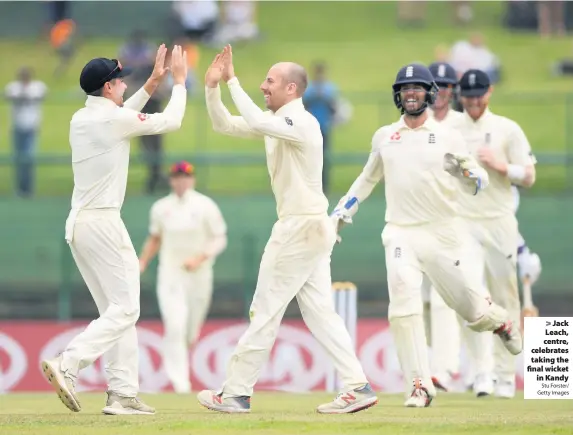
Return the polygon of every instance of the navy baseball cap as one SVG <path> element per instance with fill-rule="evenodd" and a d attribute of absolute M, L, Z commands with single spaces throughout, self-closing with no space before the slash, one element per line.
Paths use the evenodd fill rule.
<path fill-rule="evenodd" d="M 117 59 L 97 58 L 91 60 L 85 65 L 80 74 L 80 87 L 88 94 L 100 89 L 104 84 L 116 78 L 125 77 L 132 73 L 132 68 L 124 68 Z"/>
<path fill-rule="evenodd" d="M 475 69 L 470 69 L 464 73 L 459 82 L 460 94 L 463 97 L 481 97 L 487 93 L 491 84 L 488 74 L 481 70 Z"/>

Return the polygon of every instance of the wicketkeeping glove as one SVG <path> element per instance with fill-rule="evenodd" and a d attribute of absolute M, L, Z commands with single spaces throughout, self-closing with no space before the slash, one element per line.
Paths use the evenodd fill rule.
<path fill-rule="evenodd" d="M 443 166 L 445 171 L 451 175 L 459 179 L 465 184 L 474 189 L 473 194 L 476 195 L 480 190 L 485 188 L 488 184 L 487 176 L 483 176 L 484 171 L 471 156 L 458 154 L 446 153 L 444 156 Z"/>
<path fill-rule="evenodd" d="M 341 237 L 339 234 L 339 232 L 345 224 L 352 224 L 352 217 L 358 210 L 359 203 L 357 197 L 349 197 L 351 198 L 345 196 L 340 200 L 335 209 L 330 215 L 336 230 L 337 238 L 337 243 L 341 243 Z"/>

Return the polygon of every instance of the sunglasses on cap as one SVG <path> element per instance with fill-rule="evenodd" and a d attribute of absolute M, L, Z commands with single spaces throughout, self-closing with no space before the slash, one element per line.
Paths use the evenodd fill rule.
<path fill-rule="evenodd" d="M 183 174 L 184 175 L 193 175 L 194 173 L 194 169 L 193 165 L 185 161 L 184 161 L 173 164 L 171 167 L 170 172 L 171 175 Z"/>

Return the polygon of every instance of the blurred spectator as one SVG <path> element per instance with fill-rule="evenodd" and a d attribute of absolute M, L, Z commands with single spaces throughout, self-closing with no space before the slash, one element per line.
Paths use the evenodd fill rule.
<path fill-rule="evenodd" d="M 76 25 L 74 21 L 70 19 L 64 19 L 56 22 L 52 27 L 50 33 L 50 42 L 55 51 L 58 58 L 59 62 L 54 72 L 54 77 L 62 77 L 70 64 L 71 61 L 76 50 L 75 43 Z"/>
<path fill-rule="evenodd" d="M 136 69 L 133 73 L 135 75 L 147 78 L 149 73 L 153 70 L 157 48 L 147 40 L 147 36 L 144 30 L 137 29 L 132 32 L 129 38 L 120 49 L 119 56 L 123 65 Z"/>
<path fill-rule="evenodd" d="M 153 70 L 157 51 L 156 47 L 148 41 L 145 32 L 137 29 L 120 49 L 119 58 L 124 66 L 134 68 L 133 73 L 125 79 L 128 86 L 126 93 L 126 98 L 130 96 L 143 86 Z M 167 180 L 162 176 L 161 166 L 163 158 L 163 134 L 142 136 L 139 138 L 144 161 L 149 169 L 145 189 L 145 193 L 154 194 L 159 188 L 167 187 Z M 157 113 L 162 111 L 163 103 L 167 97 L 166 83 L 162 83 L 153 94 L 141 111 L 145 113 Z"/>
<path fill-rule="evenodd" d="M 178 19 L 184 34 L 192 41 L 196 43 L 209 41 L 214 34 L 219 18 L 219 7 L 216 0 L 175 0 L 173 3 L 173 9 Z"/>
<path fill-rule="evenodd" d="M 488 74 L 492 83 L 497 83 L 500 79 L 500 64 L 496 55 L 492 53 L 486 45 L 482 34 L 476 32 L 471 35 L 469 41 L 461 40 L 455 43 L 451 49 L 449 62 L 456 70 L 458 77 L 462 77 L 463 73 L 470 69 L 480 69 Z"/>
<path fill-rule="evenodd" d="M 62 21 L 71 17 L 70 9 L 72 1 L 47 1 L 46 4 L 48 10 L 48 14 L 50 18 L 50 24 L 53 25 L 60 21 Z"/>
<path fill-rule="evenodd" d="M 303 102 L 306 109 L 316 118 L 319 123 L 323 139 L 324 161 L 322 183 L 323 181 L 323 191 L 328 194 L 329 188 L 330 158 L 331 146 L 331 131 L 334 124 L 335 115 L 337 110 L 338 91 L 335 85 L 327 79 L 326 72 L 326 65 L 323 63 L 315 63 L 310 82 L 303 96 Z"/>
<path fill-rule="evenodd" d="M 554 0 L 550 1 L 537 1 L 538 9 L 538 28 L 539 34 L 543 37 L 548 37 L 552 35 L 566 35 L 565 16 L 565 2 L 560 0 Z"/>
<path fill-rule="evenodd" d="M 453 2 L 455 17 L 455 21 L 459 24 L 467 24 L 473 20 L 473 10 L 470 1 L 463 1 L 457 0 Z"/>
<path fill-rule="evenodd" d="M 214 37 L 214 43 L 220 46 L 230 43 L 241 41 L 247 41 L 255 39 L 259 36 L 259 31 L 256 18 L 257 2 L 250 0 L 248 1 L 230 1 L 224 2 L 223 12 L 220 22 L 221 23 Z"/>
<path fill-rule="evenodd" d="M 435 48 L 434 55 L 434 61 L 437 62 L 443 62 L 448 63 L 450 55 L 449 51 L 449 47 L 445 44 L 440 44 Z"/>
<path fill-rule="evenodd" d="M 398 21 L 404 25 L 417 26 L 423 26 L 425 23 L 426 15 L 426 11 L 427 1 L 398 0 Z"/>
<path fill-rule="evenodd" d="M 5 97 L 12 103 L 12 136 L 16 178 L 16 189 L 18 196 L 29 197 L 34 194 L 34 163 L 36 152 L 37 135 L 41 125 L 42 117 L 41 104 L 47 92 L 47 87 L 43 82 L 33 79 L 32 69 L 24 67 L 18 71 L 17 80 L 9 83 L 5 90 Z"/>
<path fill-rule="evenodd" d="M 568 76 L 573 75 L 573 55 L 572 57 L 566 58 L 559 61 L 554 64 L 553 69 L 553 73 L 557 76 L 562 76 L 566 75 Z"/>

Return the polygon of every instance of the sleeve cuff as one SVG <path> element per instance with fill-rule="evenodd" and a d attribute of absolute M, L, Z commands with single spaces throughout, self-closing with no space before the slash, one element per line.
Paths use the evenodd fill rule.
<path fill-rule="evenodd" d="M 220 87 L 218 84 L 217 87 L 210 87 L 206 85 L 205 86 L 205 91 L 206 95 L 220 95 L 221 91 Z"/>
<path fill-rule="evenodd" d="M 227 80 L 227 85 L 230 86 L 234 85 L 239 84 L 238 78 L 235 76 L 232 78 L 228 81 Z"/>

